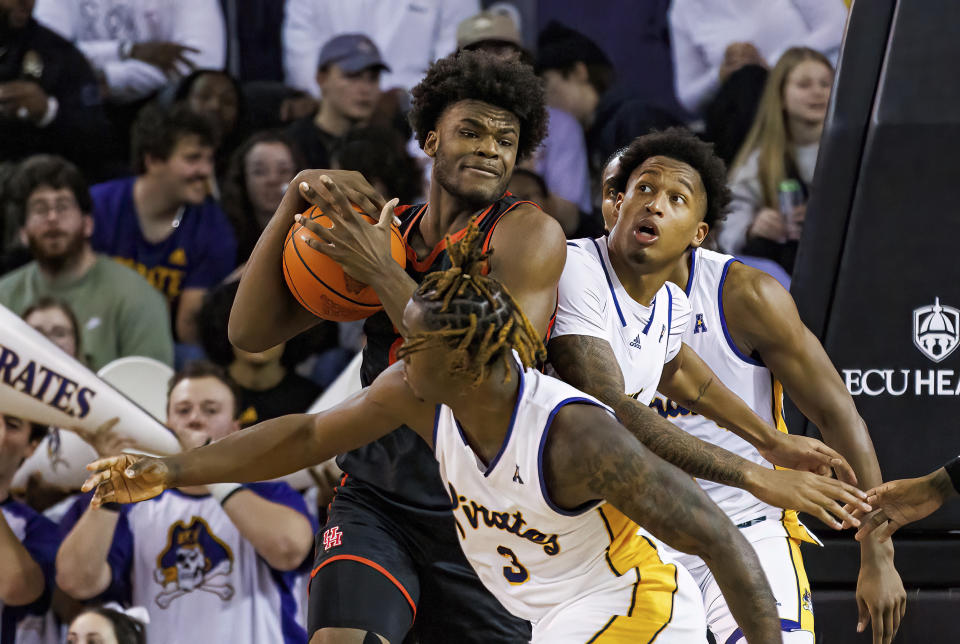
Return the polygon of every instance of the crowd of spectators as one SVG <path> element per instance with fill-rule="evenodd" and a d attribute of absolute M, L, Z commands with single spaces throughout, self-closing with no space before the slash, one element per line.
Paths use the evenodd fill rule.
<path fill-rule="evenodd" d="M 712 143 L 728 164 L 733 206 L 708 243 L 789 279 L 806 212 L 847 9 L 844 0 L 675 0 L 662 6 L 675 73 L 675 95 L 652 101 L 644 88 L 621 82 L 603 42 L 544 15 L 536 27 L 518 24 L 536 2 L 476 0 L 54 0 L 0 0 L 0 303 L 94 371 L 123 356 L 147 356 L 177 370 L 168 390 L 167 423 L 186 450 L 263 420 L 308 409 L 363 345 L 361 325 L 325 322 L 290 342 L 255 355 L 236 349 L 227 338 L 227 320 L 244 264 L 296 173 L 305 167 L 359 170 L 383 195 L 414 204 L 426 196 L 431 160 L 420 150 L 407 121 L 410 93 L 432 61 L 464 48 L 533 65 L 546 90 L 550 128 L 542 145 L 514 171 L 508 190 L 555 216 L 569 238 L 601 235 L 615 223 L 616 192 L 608 187 L 622 146 L 651 130 L 684 124 Z M 49 430 L 0 411 L 0 642 L 304 642 L 305 568 L 325 493 L 293 488 L 286 482 L 169 491 L 147 504 L 93 509 L 77 490 L 62 491 L 56 512 L 37 493 L 13 488 L 14 473 Z M 108 427 L 84 437 L 99 455 L 113 455 L 120 443 Z"/>

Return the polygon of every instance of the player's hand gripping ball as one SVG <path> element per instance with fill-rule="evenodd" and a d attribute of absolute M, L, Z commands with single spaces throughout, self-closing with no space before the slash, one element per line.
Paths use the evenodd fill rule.
<path fill-rule="evenodd" d="M 364 319 L 381 310 L 382 306 L 373 288 L 349 276 L 335 261 L 306 243 L 307 238 L 319 239 L 312 231 L 298 223 L 294 223 L 287 236 L 284 246 L 282 260 L 283 272 L 288 288 L 302 306 L 321 319 L 342 322 Z M 398 226 L 391 224 L 391 253 L 393 258 L 401 267 L 405 267 L 406 259 L 405 247 Z M 313 206 L 303 215 L 327 228 L 332 228 L 332 222 L 318 207 Z M 369 223 L 376 224 L 376 220 L 361 212 Z M 362 211 L 354 204 L 354 210 Z"/>

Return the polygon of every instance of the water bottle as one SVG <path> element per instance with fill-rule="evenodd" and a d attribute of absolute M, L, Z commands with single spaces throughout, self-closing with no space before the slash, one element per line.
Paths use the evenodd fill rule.
<path fill-rule="evenodd" d="M 786 234 L 786 239 L 794 239 L 799 237 L 799 228 L 794 219 L 794 214 L 797 208 L 804 204 L 804 197 L 801 185 L 796 179 L 785 179 L 780 182 L 778 186 L 778 197 L 779 209 L 784 219 Z"/>

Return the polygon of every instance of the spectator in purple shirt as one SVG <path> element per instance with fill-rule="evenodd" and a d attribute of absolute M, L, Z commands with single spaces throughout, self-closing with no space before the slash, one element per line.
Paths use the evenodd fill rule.
<path fill-rule="evenodd" d="M 195 316 L 208 289 L 228 275 L 235 265 L 236 243 L 231 225 L 220 207 L 210 196 L 210 183 L 213 173 L 214 134 L 208 121 L 183 106 L 176 106 L 167 112 L 151 106 L 143 110 L 134 125 L 132 151 L 137 175 L 96 185 L 91 188 L 95 223 L 92 241 L 94 248 L 137 270 L 169 299 L 173 312 L 176 338 L 181 342 L 193 343 L 197 338 Z"/>

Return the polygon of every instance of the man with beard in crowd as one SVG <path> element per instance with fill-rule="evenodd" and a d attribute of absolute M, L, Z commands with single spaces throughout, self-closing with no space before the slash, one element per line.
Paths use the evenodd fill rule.
<path fill-rule="evenodd" d="M 87 186 L 78 169 L 66 160 L 55 156 L 39 155 L 24 161 L 10 180 L 10 197 L 21 226 L 21 235 L 32 251 L 34 260 L 0 279 L 0 303 L 19 314 L 42 297 L 52 296 L 67 302 L 77 315 L 81 333 L 81 345 L 85 348 L 90 367 L 96 369 L 119 357 L 130 355 L 148 356 L 172 365 L 173 347 L 166 302 L 138 273 L 92 251 L 90 240 L 93 231 L 92 204 Z"/>

